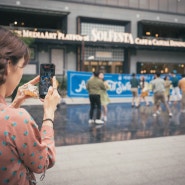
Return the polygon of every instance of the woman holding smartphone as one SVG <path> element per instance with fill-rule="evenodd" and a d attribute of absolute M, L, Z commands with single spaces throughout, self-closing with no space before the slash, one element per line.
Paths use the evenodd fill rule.
<path fill-rule="evenodd" d="M 0 170 L 0 185 L 9 184 L 31 185 L 36 184 L 34 173 L 45 173 L 46 170 L 54 165 L 55 161 L 55 149 L 53 124 L 54 120 L 54 114 L 58 103 L 60 99 L 57 89 L 55 76 L 53 79 L 53 86 L 50 87 L 46 96 L 43 102 L 44 115 L 43 116 L 43 121 L 41 129 L 39 130 L 37 125 L 29 113 L 24 109 L 20 107 L 26 98 L 30 97 L 24 94 L 21 87 L 19 87 L 15 98 L 11 105 L 6 105 L 5 98 L 10 96 L 21 80 L 23 73 L 23 69 L 27 64 L 29 60 L 29 51 L 27 46 L 15 35 L 10 31 L 0 26 L 0 129 Z M 39 76 L 27 83 L 34 85 L 39 82 Z"/>

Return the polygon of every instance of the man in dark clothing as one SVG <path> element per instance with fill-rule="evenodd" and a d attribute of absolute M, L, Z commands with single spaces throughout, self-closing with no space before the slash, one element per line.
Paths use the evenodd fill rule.
<path fill-rule="evenodd" d="M 98 124 L 103 124 L 104 122 L 100 119 L 101 115 L 101 105 L 100 94 L 101 90 L 106 90 L 105 86 L 103 82 L 98 76 L 99 76 L 99 72 L 94 72 L 94 76 L 89 79 L 86 85 L 86 87 L 89 93 L 90 105 L 90 110 L 89 117 L 90 115 L 89 123 L 93 123 L 94 122 L 93 117 L 95 109 L 97 108 L 97 113 L 95 123 Z"/>
<path fill-rule="evenodd" d="M 132 74 L 132 79 L 130 81 L 131 86 L 132 98 L 132 107 L 134 107 L 134 103 L 137 108 L 138 106 L 138 91 L 139 81 L 136 77 L 135 73 Z"/>

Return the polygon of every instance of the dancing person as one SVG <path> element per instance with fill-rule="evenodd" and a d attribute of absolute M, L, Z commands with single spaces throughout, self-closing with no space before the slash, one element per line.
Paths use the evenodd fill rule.
<path fill-rule="evenodd" d="M 138 106 L 140 104 L 141 100 L 145 100 L 144 101 L 146 104 L 146 106 L 149 106 L 149 103 L 147 99 L 148 93 L 148 88 L 147 84 L 145 80 L 145 78 L 146 77 L 142 76 L 140 78 L 140 83 L 141 93 L 139 99 Z"/>
<path fill-rule="evenodd" d="M 153 116 L 155 117 L 160 114 L 160 110 L 159 112 L 160 107 L 160 103 L 163 103 L 165 106 L 167 110 L 170 117 L 172 116 L 172 114 L 166 100 L 164 92 L 165 92 L 165 85 L 164 78 L 163 80 L 160 76 L 160 74 L 158 71 L 156 74 L 156 79 L 155 79 L 151 81 L 152 87 L 152 89 L 154 93 L 154 111 Z"/>
<path fill-rule="evenodd" d="M 175 105 L 177 102 L 178 101 L 182 100 L 181 99 L 180 89 L 179 89 L 178 85 L 178 81 L 179 81 L 176 75 L 176 72 L 172 72 L 171 75 L 172 76 L 171 79 L 173 89 L 172 90 L 172 95 L 174 102 Z"/>
<path fill-rule="evenodd" d="M 39 131 L 38 126 L 30 114 L 24 109 L 20 107 L 25 100 L 31 96 L 29 96 L 24 94 L 23 89 L 24 85 L 19 87 L 16 95 L 13 101 L 9 106 L 4 99 L 11 95 L 22 78 L 24 68 L 27 64 L 29 60 L 29 51 L 27 46 L 14 34 L 10 31 L 0 26 L 0 111 L 0 121 L 1 125 L 0 134 L 0 138 L 1 142 L 0 147 L 0 185 L 9 184 L 13 185 L 17 184 L 22 185 L 33 185 L 37 183 L 35 178 L 34 173 L 43 173 L 43 178 L 46 170 L 54 165 L 56 156 L 55 149 L 53 125 L 56 107 L 60 99 L 60 97 L 56 89 L 56 77 L 53 78 L 53 87 L 50 87 L 48 92 L 43 102 L 43 106 L 44 112 L 42 125 Z M 28 82 L 28 84 L 34 85 L 39 82 L 39 76 Z"/>
<path fill-rule="evenodd" d="M 106 90 L 105 86 L 102 80 L 100 79 L 99 78 L 99 72 L 94 71 L 93 75 L 87 82 L 86 87 L 88 91 L 89 95 L 90 104 L 89 121 L 90 124 L 94 122 L 93 116 L 94 116 L 95 109 L 97 108 L 97 112 L 95 122 L 97 124 L 105 124 L 103 123 L 105 122 L 100 119 L 101 115 L 101 103 L 100 96 L 101 90 Z"/>
<path fill-rule="evenodd" d="M 179 80 L 178 86 L 180 89 L 182 93 L 181 106 L 181 112 L 185 112 L 185 74 L 183 74 L 182 77 L 183 78 Z"/>
<path fill-rule="evenodd" d="M 138 106 L 138 93 L 139 81 L 136 77 L 136 74 L 134 73 L 133 72 L 132 77 L 130 81 L 131 86 L 132 98 L 132 107 L 134 107 L 134 104 L 137 108 Z"/>
<path fill-rule="evenodd" d="M 104 80 L 104 74 L 101 72 L 100 71 L 99 77 L 102 81 L 103 80 L 106 90 L 104 90 L 102 89 L 100 93 L 100 97 L 101 103 L 103 109 L 102 114 L 102 116 L 101 116 L 104 121 L 107 121 L 107 114 L 108 110 L 107 106 L 110 102 L 110 101 L 107 91 L 110 87 L 109 86 L 107 82 L 107 81 Z"/>
<path fill-rule="evenodd" d="M 167 101 L 170 105 L 170 93 L 171 81 L 169 80 L 169 76 L 165 76 L 164 78 L 165 84 L 165 96 L 167 100 Z"/>

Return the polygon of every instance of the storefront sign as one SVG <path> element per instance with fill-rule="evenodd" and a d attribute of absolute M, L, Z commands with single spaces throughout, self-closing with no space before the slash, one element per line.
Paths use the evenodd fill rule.
<path fill-rule="evenodd" d="M 185 47 L 185 42 L 180 41 L 168 40 L 164 40 L 153 38 L 155 39 L 146 39 L 136 38 L 134 39 L 132 34 L 130 33 L 120 32 L 116 32 L 112 30 L 106 31 L 100 31 L 95 28 L 96 29 L 92 29 L 91 34 L 90 36 L 84 36 L 77 34 L 65 34 L 61 32 L 57 31 L 58 32 L 50 32 L 46 31 L 44 32 L 25 30 L 14 30 L 19 36 L 24 37 L 34 38 L 43 39 L 52 39 L 56 40 L 73 41 L 83 41 L 83 40 L 87 42 L 108 42 L 123 43 L 132 45 L 134 44 L 138 45 L 153 46 L 158 46 L 177 47 Z"/>
<path fill-rule="evenodd" d="M 114 98 L 127 97 L 131 97 L 132 95 L 130 90 L 131 88 L 130 82 L 131 76 L 130 74 L 105 74 L 105 80 L 108 82 L 110 89 L 107 91 L 110 97 Z M 92 73 L 86 72 L 80 72 L 72 71 L 68 71 L 67 74 L 67 87 L 68 96 L 71 97 L 88 97 L 88 92 L 86 88 L 86 84 L 92 75 Z M 147 85 L 148 83 L 148 88 L 151 89 L 149 82 L 153 79 L 153 75 L 144 75 L 146 80 Z M 136 77 L 139 79 L 140 78 L 140 74 Z M 150 91 L 150 96 L 152 93 L 150 89 Z"/>
<path fill-rule="evenodd" d="M 130 80 L 132 78 L 130 74 L 104 74 L 104 78 L 107 82 L 110 88 L 107 92 L 110 98 L 121 98 L 132 97 Z M 84 72 L 68 71 L 67 74 L 67 95 L 70 97 L 79 97 L 88 98 L 88 92 L 86 88 L 86 84 L 89 79 L 91 78 L 92 74 L 93 73 L 88 72 Z M 145 78 L 145 85 L 147 88 L 149 93 L 149 97 L 153 95 L 151 83 L 150 82 L 154 79 L 154 75 L 150 74 L 139 74 L 135 77 L 140 80 L 140 76 L 144 76 Z M 163 80 L 166 75 L 167 74 L 162 74 L 161 77 Z M 181 79 L 181 75 L 178 74 L 176 75 L 178 79 Z M 174 93 L 171 87 L 170 92 L 172 96 Z M 141 90 L 139 87 L 138 91 L 140 94 Z"/>

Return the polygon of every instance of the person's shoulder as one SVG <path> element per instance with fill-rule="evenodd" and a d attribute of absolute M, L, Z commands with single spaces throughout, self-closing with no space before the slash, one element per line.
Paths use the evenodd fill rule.
<path fill-rule="evenodd" d="M 7 112 L 9 112 L 9 116 L 13 119 L 18 118 L 20 120 L 30 119 L 31 117 L 31 116 L 27 111 L 26 109 L 22 108 L 18 108 L 14 109 L 16 108 L 7 107 Z"/>

